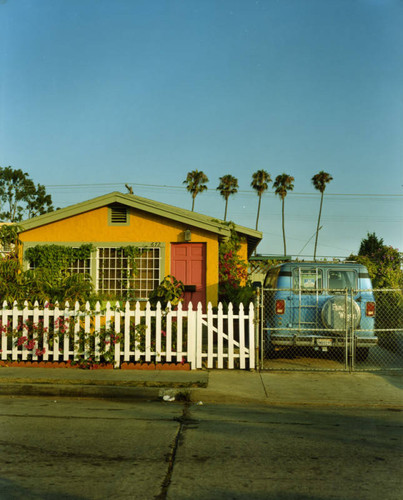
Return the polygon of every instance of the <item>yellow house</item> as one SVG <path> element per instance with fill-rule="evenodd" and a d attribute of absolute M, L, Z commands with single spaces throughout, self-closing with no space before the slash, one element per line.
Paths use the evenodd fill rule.
<path fill-rule="evenodd" d="M 131 285 L 139 299 L 145 299 L 166 275 L 172 275 L 185 284 L 185 301 L 218 304 L 218 275 L 219 243 L 230 236 L 229 224 L 211 217 L 133 195 L 115 192 L 93 199 L 27 220 L 21 223 L 23 230 L 20 234 L 24 255 L 28 248 L 40 245 L 59 245 L 75 247 L 90 243 L 93 248 L 89 257 L 73 264 L 71 271 L 90 273 L 97 292 L 107 295 L 122 295 L 127 289 L 128 259 L 124 247 L 138 247 L 137 267 L 138 272 Z M 240 256 L 246 261 L 262 238 L 262 232 L 236 225 L 234 228 L 241 240 Z M 29 263 L 24 261 L 28 268 Z"/>

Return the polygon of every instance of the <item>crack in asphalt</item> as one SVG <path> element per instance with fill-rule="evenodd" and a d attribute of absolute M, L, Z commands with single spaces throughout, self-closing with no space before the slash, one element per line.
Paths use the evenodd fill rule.
<path fill-rule="evenodd" d="M 164 479 L 161 486 L 161 490 L 159 494 L 154 498 L 157 500 L 166 500 L 173 473 L 177 453 L 180 443 L 183 438 L 184 432 L 188 426 L 193 425 L 200 421 L 190 418 L 190 412 L 191 402 L 185 402 L 182 414 L 180 417 L 174 417 L 173 420 L 179 423 L 178 429 L 171 446 L 171 452 L 167 456 L 168 468 Z"/>

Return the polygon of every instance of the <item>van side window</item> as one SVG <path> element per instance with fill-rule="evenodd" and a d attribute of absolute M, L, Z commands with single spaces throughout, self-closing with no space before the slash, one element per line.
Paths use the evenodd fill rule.
<path fill-rule="evenodd" d="M 314 291 L 320 291 L 323 287 L 323 281 L 322 270 L 317 268 L 296 268 L 293 273 L 293 286 L 294 290 L 301 290 L 302 293 L 308 293 Z"/>
<path fill-rule="evenodd" d="M 328 270 L 328 290 L 347 289 L 353 289 L 357 288 L 356 274 L 354 271 L 342 270 Z"/>
<path fill-rule="evenodd" d="M 279 267 L 269 271 L 267 275 L 264 283 L 264 287 L 274 289 L 278 287 L 277 283 L 281 268 Z"/>

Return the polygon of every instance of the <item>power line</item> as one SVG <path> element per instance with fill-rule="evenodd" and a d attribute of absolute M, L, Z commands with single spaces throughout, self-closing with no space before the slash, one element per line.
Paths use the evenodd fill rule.
<path fill-rule="evenodd" d="M 87 184 L 83 183 L 73 184 L 45 185 L 46 189 L 64 189 L 71 190 L 79 188 L 83 189 L 105 187 L 125 187 L 125 183 L 134 187 L 135 186 L 147 188 L 180 190 L 185 192 L 185 188 L 182 186 L 163 185 L 125 182 L 119 183 L 91 183 Z M 380 198 L 384 197 L 391 198 L 391 197 L 398 198 L 403 198 L 403 194 L 382 194 L 360 193 L 329 193 L 325 192 L 325 197 L 358 197 L 363 198 L 367 197 L 374 198 Z M 295 192 L 293 191 L 288 194 L 292 196 L 319 197 L 320 193 L 313 193 Z M 252 190 L 239 190 L 238 194 L 252 194 L 256 197 L 256 192 Z M 265 191 L 264 195 L 270 195 L 275 196 L 274 192 Z"/>

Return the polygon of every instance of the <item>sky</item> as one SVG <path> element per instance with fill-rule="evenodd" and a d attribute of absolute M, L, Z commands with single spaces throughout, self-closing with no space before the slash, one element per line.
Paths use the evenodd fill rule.
<path fill-rule="evenodd" d="M 231 174 L 239 180 L 239 192 L 228 200 L 228 220 L 255 229 L 258 198 L 250 186 L 253 172 L 264 168 L 274 178 L 283 172 L 295 177 L 294 190 L 285 199 L 285 224 L 288 255 L 312 257 L 320 198 L 310 179 L 322 169 L 334 177 L 326 189 L 317 252 L 319 256 L 347 256 L 358 251 L 361 240 L 373 231 L 389 245 L 403 249 L 403 1 L 395 0 L 0 0 L 0 167 L 10 166 L 27 172 L 35 182 L 45 185 L 56 207 L 63 207 L 114 191 L 126 192 L 125 183 L 132 185 L 134 194 L 189 209 L 192 200 L 183 183 L 189 170 L 201 170 L 209 177 L 208 190 L 196 197 L 195 210 L 217 218 L 224 217 L 224 201 L 217 190 L 220 176 Z M 264 236 L 257 252 L 271 255 L 283 253 L 281 202 L 271 187 L 263 196 L 259 227 Z"/>

